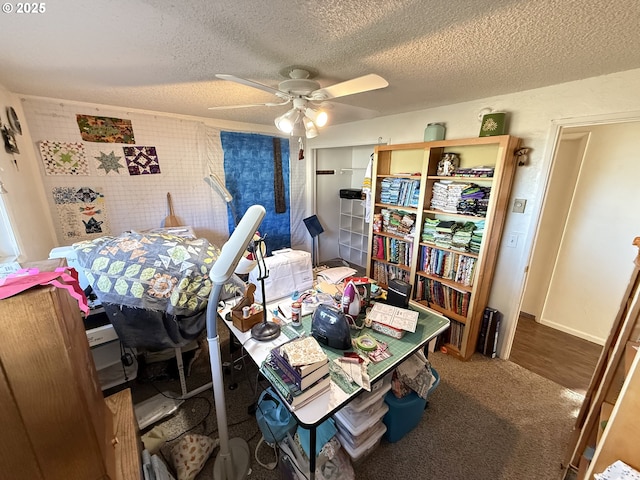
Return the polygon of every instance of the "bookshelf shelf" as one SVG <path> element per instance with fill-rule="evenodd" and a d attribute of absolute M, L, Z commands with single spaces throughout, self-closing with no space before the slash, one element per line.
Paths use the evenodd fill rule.
<path fill-rule="evenodd" d="M 444 251 L 462 255 L 467 256 L 467 257 L 478 258 L 478 255 L 474 253 L 470 252 L 464 252 L 439 246 L 434 243 L 424 242 L 420 242 L 419 245 L 422 246 L 436 248 Z"/>
<path fill-rule="evenodd" d="M 516 166 L 515 152 L 520 144 L 520 139 L 507 135 L 498 136 L 379 146 L 375 149 L 373 170 L 376 176 L 372 184 L 372 212 L 374 219 L 369 226 L 367 266 L 367 275 L 383 286 L 399 274 L 407 274 L 403 279 L 413 285 L 412 301 L 421 303 L 453 320 L 450 330 L 444 333 L 444 342 L 453 356 L 466 360 L 475 352 L 484 311 L 487 306 Z M 398 210 L 416 215 L 409 239 L 386 231 L 386 225 L 374 229 L 376 215 L 381 216 L 385 210 Z M 431 265 L 425 267 L 424 251 L 428 248 L 440 250 L 439 255 L 452 261 L 470 264 L 467 276 L 444 275 L 459 280 L 465 279 L 461 283 L 438 276 L 442 272 Z M 408 266 L 403 266 L 380 259 L 373 253 L 380 249 L 380 237 L 413 245 Z M 430 242 L 439 224 L 441 228 L 436 235 L 454 234 L 466 224 L 468 231 L 478 230 L 473 240 L 474 251 L 460 251 L 450 247 L 438 237 L 437 244 Z M 487 167 L 493 168 L 493 176 L 438 176 L 438 164 L 446 153 L 456 153 L 461 161 L 459 167 L 475 172 L 485 172 Z M 408 196 L 414 205 L 417 197 L 417 207 L 392 204 L 397 197 L 402 204 Z M 450 213 L 440 209 L 458 209 L 459 213 Z M 415 182 L 408 190 L 404 180 Z M 459 232 L 455 242 L 461 238 L 470 240 Z M 476 185 L 472 189 L 466 187 L 470 184 Z M 410 176 L 405 172 L 416 172 Z"/>
<path fill-rule="evenodd" d="M 415 274 L 422 277 L 431 279 L 456 290 L 459 290 L 467 292 L 473 292 L 473 286 L 467 286 L 451 280 L 440 277 L 436 275 L 428 274 L 423 271 L 417 271 Z"/>

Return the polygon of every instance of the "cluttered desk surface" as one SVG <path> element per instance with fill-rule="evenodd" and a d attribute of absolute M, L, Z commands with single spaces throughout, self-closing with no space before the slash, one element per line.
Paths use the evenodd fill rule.
<path fill-rule="evenodd" d="M 366 335 L 385 345 L 390 356 L 377 362 L 368 362 L 367 371 L 371 385 L 388 373 L 431 340 L 448 328 L 450 322 L 446 317 L 422 307 L 418 304 L 411 304 L 410 310 L 417 311 L 418 316 L 414 332 L 408 331 L 400 338 L 396 338 L 382 334 L 366 327 L 361 330 L 351 330 L 352 338 L 360 337 Z M 342 375 L 339 368 L 331 368 L 331 388 L 299 408 L 291 409 L 300 423 L 307 426 L 317 425 L 355 397 L 363 388 Z M 281 323 L 281 335 L 272 341 L 259 341 L 252 338 L 251 331 L 242 332 L 226 317 L 229 307 L 219 310 L 219 312 L 230 330 L 258 366 L 262 365 L 274 348 L 279 347 L 294 338 L 310 335 L 312 319 L 310 314 L 302 317 L 301 326 L 295 328 L 288 320 L 276 315 L 275 321 Z M 338 363 L 345 351 L 330 348 L 323 344 L 323 349 L 332 364 Z M 274 321 L 273 313 L 279 303 L 290 300 L 286 298 L 271 302 L 267 306 L 267 318 Z"/>

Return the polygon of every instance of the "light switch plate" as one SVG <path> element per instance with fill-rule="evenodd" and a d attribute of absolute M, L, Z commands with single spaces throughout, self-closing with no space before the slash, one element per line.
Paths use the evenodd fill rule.
<path fill-rule="evenodd" d="M 515 199 L 514 202 L 512 212 L 517 213 L 524 213 L 526 205 L 526 199 Z"/>

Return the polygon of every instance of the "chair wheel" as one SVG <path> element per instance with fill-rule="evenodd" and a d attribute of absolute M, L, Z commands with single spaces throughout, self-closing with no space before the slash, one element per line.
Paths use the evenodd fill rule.
<path fill-rule="evenodd" d="M 237 389 L 238 385 L 237 383 L 232 383 L 234 384 L 230 384 L 228 388 L 230 389 L 228 390 L 233 390 Z"/>

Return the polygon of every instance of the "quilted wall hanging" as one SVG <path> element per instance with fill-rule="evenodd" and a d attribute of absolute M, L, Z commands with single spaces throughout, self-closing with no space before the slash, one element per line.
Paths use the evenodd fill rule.
<path fill-rule="evenodd" d="M 54 187 L 52 191 L 53 197 L 61 227 L 65 238 L 73 241 L 88 238 L 92 238 L 110 233 L 105 208 L 104 196 L 100 187 Z"/>
<path fill-rule="evenodd" d="M 126 163 L 130 175 L 157 174 L 161 174 L 158 158 L 155 147 L 151 146 L 134 146 L 132 147 L 123 147 Z"/>
<path fill-rule="evenodd" d="M 134 135 L 131 121 L 129 120 L 110 117 L 105 117 L 77 114 L 76 119 L 80 132 L 82 140 L 89 142 L 115 143 L 134 144 L 135 142 Z"/>
<path fill-rule="evenodd" d="M 89 175 L 88 163 L 86 157 L 83 143 L 70 142 L 50 141 L 46 140 L 39 143 L 39 147 L 46 175 Z"/>
<path fill-rule="evenodd" d="M 127 174 L 128 169 L 125 165 L 124 154 L 120 149 L 114 150 L 113 148 L 99 149 L 88 147 L 87 150 L 87 156 L 90 160 L 90 163 L 98 176 L 115 176 L 125 174 Z"/>
<path fill-rule="evenodd" d="M 224 157 L 224 166 L 226 186 L 233 197 L 233 207 L 239 218 L 252 204 L 259 204 L 265 207 L 266 213 L 260 227 L 260 232 L 264 236 L 268 254 L 275 250 L 291 246 L 290 218 L 290 191 L 289 142 L 273 136 L 222 131 L 220 135 Z M 233 212 L 228 211 L 229 232 L 233 231 L 235 227 Z"/>

